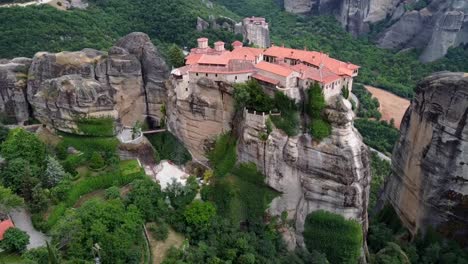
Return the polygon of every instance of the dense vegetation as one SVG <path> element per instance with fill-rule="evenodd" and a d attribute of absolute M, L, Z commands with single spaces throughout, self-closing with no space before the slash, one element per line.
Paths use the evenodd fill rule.
<path fill-rule="evenodd" d="M 371 263 L 385 264 L 388 263 L 419 263 L 423 264 L 450 263 L 458 263 L 456 264 L 468 263 L 468 254 L 466 250 L 461 249 L 456 242 L 443 239 L 440 235 L 433 230 L 429 229 L 425 235 L 418 235 L 412 242 L 408 242 L 409 233 L 402 226 L 397 215 L 391 206 L 387 205 L 371 222 L 369 230 L 368 239 L 369 250 L 371 254 Z"/>
<path fill-rule="evenodd" d="M 307 91 L 308 96 L 307 113 L 311 119 L 310 132 L 314 138 L 320 141 L 324 138 L 328 137 L 331 133 L 331 126 L 330 124 L 323 115 L 323 111 L 326 105 L 326 102 L 323 93 L 322 89 L 318 83 L 313 83 Z"/>
<path fill-rule="evenodd" d="M 386 153 L 389 157 L 392 152 L 395 144 L 399 137 L 399 131 L 395 128 L 393 124 L 390 124 L 385 121 L 377 121 L 369 119 L 357 119 L 354 123 L 355 127 L 359 130 L 364 139 L 365 144 L 381 152 Z"/>
<path fill-rule="evenodd" d="M 148 139 L 153 146 L 155 151 L 156 159 L 157 161 L 166 160 L 170 160 L 178 164 L 184 164 L 188 161 L 192 159 L 191 155 L 181 142 L 175 136 L 168 132 L 161 133 L 147 135 Z"/>
<path fill-rule="evenodd" d="M 295 102 L 281 92 L 276 92 L 273 97 L 273 98 L 266 94 L 262 87 L 254 80 L 252 80 L 242 84 L 235 85 L 234 96 L 238 110 L 245 107 L 249 110 L 254 110 L 260 112 L 267 112 L 271 111 L 279 114 L 270 116 L 270 119 L 275 126 L 285 132 L 289 136 L 294 136 L 299 133 L 300 121 L 298 107 Z"/>
<path fill-rule="evenodd" d="M 377 154 L 372 152 L 371 155 L 371 173 L 372 177 L 369 198 L 369 202 L 368 209 L 371 213 L 376 204 L 379 197 L 380 192 L 383 187 L 384 182 L 387 177 L 391 174 L 390 162 L 384 160 L 380 158 Z"/>
<path fill-rule="evenodd" d="M 378 120 L 380 120 L 381 116 L 382 116 L 379 110 L 380 105 L 379 101 L 375 98 L 371 96 L 373 95 L 361 84 L 354 84 L 352 92 L 355 94 L 359 101 L 359 105 L 357 113 L 358 117 L 365 118 L 374 118 Z"/>
<path fill-rule="evenodd" d="M 363 241 L 362 227 L 356 220 L 346 220 L 343 216 L 324 211 L 317 211 L 308 215 L 305 221 L 304 228 L 304 241 L 309 252 L 316 251 L 322 251 L 326 256 L 329 261 L 333 264 L 357 264 L 361 253 L 361 249 Z"/>

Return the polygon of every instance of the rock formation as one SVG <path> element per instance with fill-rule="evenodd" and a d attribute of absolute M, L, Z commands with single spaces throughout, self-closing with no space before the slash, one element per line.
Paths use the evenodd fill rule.
<path fill-rule="evenodd" d="M 465 243 L 468 236 L 468 75 L 463 73 L 451 73 L 446 72 L 436 74 L 425 79 L 417 87 L 415 97 L 406 113 L 401 126 L 401 136 L 393 152 L 392 165 L 392 174 L 386 183 L 383 196 L 394 208 L 406 228 L 414 235 L 420 231 L 424 232 L 430 225 L 446 236 Z"/>
<path fill-rule="evenodd" d="M 30 118 L 29 108 L 26 97 L 26 89 L 29 65 L 31 64 L 31 59 L 25 58 L 17 58 L 12 60 L 0 60 L 0 123 L 13 124 L 24 124 Z"/>
<path fill-rule="evenodd" d="M 78 132 L 76 121 L 81 118 L 111 116 L 122 126 L 133 126 L 137 120 L 141 121 L 147 118 L 152 121 L 154 125 L 158 125 L 163 115 L 161 108 L 165 101 L 166 96 L 165 81 L 169 72 L 165 62 L 146 34 L 140 33 L 132 33 L 119 40 L 115 46 L 110 49 L 108 53 L 91 49 L 86 49 L 76 52 L 64 52 L 56 53 L 38 52 L 32 60 L 20 58 L 9 61 L 1 61 L 0 66 L 0 111 L 10 118 L 14 118 L 16 123 L 23 123 L 29 118 L 31 106 L 33 116 L 43 123 L 61 131 L 72 132 Z"/>
<path fill-rule="evenodd" d="M 468 43 L 468 2 L 464 0 L 426 0 L 431 3 L 426 7 L 414 9 L 415 5 L 420 5 L 421 0 L 313 0 L 284 0 L 284 6 L 287 11 L 298 14 L 313 15 L 334 15 L 346 30 L 354 35 L 361 35 L 367 33 L 371 24 L 383 22 L 386 27 L 377 39 L 378 45 L 383 48 L 399 50 L 414 48 L 423 50 L 420 60 L 424 62 L 430 62 L 445 56 L 449 48 Z"/>
<path fill-rule="evenodd" d="M 265 48 L 270 47 L 270 39 L 269 26 L 264 18 L 254 17 L 246 18 L 238 23 L 230 18 L 226 17 L 211 18 L 207 21 L 199 17 L 198 16 L 196 27 L 197 31 L 203 31 L 209 29 L 213 29 L 218 30 L 220 29 L 239 34 L 243 36 L 243 41 L 261 48 Z"/>
<path fill-rule="evenodd" d="M 379 46 L 392 49 L 401 49 L 412 48 L 425 49 L 419 59 L 424 62 L 428 62 L 436 60 L 444 56 L 449 48 L 458 46 L 462 44 L 468 43 L 468 2 L 461 0 L 433 0 L 427 7 L 420 10 L 407 11 L 393 24 L 387 29 L 383 33 L 378 42 Z M 405 3 L 401 3 L 399 8 L 404 8 Z"/>
<path fill-rule="evenodd" d="M 177 80 L 173 80 L 168 86 L 168 97 L 167 104 L 168 126 L 171 132 L 177 136 L 182 141 L 195 159 L 201 162 L 207 162 L 206 151 L 213 143 L 219 135 L 232 129 L 232 122 L 234 114 L 234 100 L 232 96 L 232 86 L 223 82 L 215 82 L 207 78 L 202 77 L 195 82 L 191 82 L 186 89 L 178 89 L 176 84 Z"/>
<path fill-rule="evenodd" d="M 265 19 L 256 17 L 249 17 L 251 18 L 246 18 L 241 22 L 236 25 L 236 33 L 243 35 L 243 41 L 261 48 L 265 48 L 270 47 L 271 43 L 270 42 L 269 26 Z"/>
<path fill-rule="evenodd" d="M 369 30 L 369 26 L 365 20 L 368 14 L 371 0 L 285 0 L 284 3 L 285 10 L 293 13 L 300 14 L 329 15 L 334 15 L 346 30 L 354 35 L 361 35 L 367 33 Z M 374 13 L 377 13 L 377 8 L 375 8 Z"/>
<path fill-rule="evenodd" d="M 306 216 L 312 212 L 321 209 L 337 213 L 349 218 L 358 219 L 363 225 L 363 229 L 367 231 L 367 210 L 370 176 L 368 149 L 353 125 L 354 116 L 349 102 L 340 96 L 335 103 L 331 103 L 325 111 L 334 128 L 331 136 L 319 143 L 315 142 L 309 134 L 303 134 L 293 137 L 289 137 L 279 130 L 274 129 L 266 141 L 262 140 L 260 135 L 266 132 L 265 121 L 266 117 L 249 113 L 244 113 L 244 122 L 239 128 L 240 138 L 238 146 L 238 155 L 240 162 L 254 162 L 257 166 L 266 176 L 266 181 L 268 185 L 283 195 L 273 200 L 269 210 L 272 215 L 279 215 L 284 211 L 288 212 L 288 217 L 295 222 L 296 236 L 287 235 L 290 248 L 295 244 L 303 245 L 302 233 Z"/>

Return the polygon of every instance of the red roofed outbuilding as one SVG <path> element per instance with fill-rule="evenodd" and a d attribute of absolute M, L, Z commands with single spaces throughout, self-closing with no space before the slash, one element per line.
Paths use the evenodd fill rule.
<path fill-rule="evenodd" d="M 11 219 L 7 219 L 1 222 L 0 223 L 0 240 L 3 240 L 4 235 L 6 231 L 10 228 L 16 227 L 14 225 L 14 224 Z"/>

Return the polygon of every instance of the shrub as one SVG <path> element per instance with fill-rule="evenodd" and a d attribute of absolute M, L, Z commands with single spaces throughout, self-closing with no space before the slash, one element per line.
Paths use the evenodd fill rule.
<path fill-rule="evenodd" d="M 216 209 L 214 205 L 210 202 L 204 202 L 199 200 L 195 200 L 185 209 L 184 213 L 185 219 L 188 225 L 193 227 L 196 230 L 206 230 L 210 225 L 212 220 L 216 214 Z"/>
<path fill-rule="evenodd" d="M 171 160 L 176 164 L 181 165 L 186 163 L 192 159 L 191 155 L 180 140 L 173 135 L 169 132 L 162 133 L 154 134 L 146 136 L 154 148 L 157 156 L 155 160 Z"/>
<path fill-rule="evenodd" d="M 154 238 L 159 241 L 165 241 L 168 237 L 169 231 L 169 227 L 165 222 L 157 224 L 151 224 L 149 228 L 149 230 Z"/>
<path fill-rule="evenodd" d="M 101 169 L 105 166 L 105 162 L 100 153 L 96 152 L 93 152 L 93 153 L 90 160 L 89 167 L 92 169 L 97 170 Z"/>
<path fill-rule="evenodd" d="M 117 186 L 122 186 L 130 183 L 136 179 L 142 178 L 144 176 L 144 172 L 141 168 L 140 171 L 132 174 L 124 174 L 120 172 L 113 173 L 109 173 L 97 176 L 86 178 L 74 184 L 68 194 L 67 198 L 56 206 L 51 211 L 47 220 L 47 227 L 49 228 L 53 226 L 62 217 L 65 212 L 67 208 L 72 207 L 78 200 L 82 195 L 86 194 L 99 189 L 105 189 L 110 187 L 114 185 Z"/>
<path fill-rule="evenodd" d="M 254 80 L 250 80 L 245 83 L 237 84 L 235 85 L 234 94 L 234 99 L 236 100 L 236 104 L 239 109 L 241 109 L 245 107 L 249 109 L 258 111 L 263 112 L 268 112 L 274 108 L 274 103 L 272 99 L 264 92 L 262 87 Z"/>
<path fill-rule="evenodd" d="M 319 141 L 327 137 L 331 134 L 331 125 L 327 122 L 321 119 L 313 119 L 311 123 L 311 127 L 310 131 L 313 137 Z"/>
<path fill-rule="evenodd" d="M 116 186 L 109 187 L 111 188 L 106 189 L 105 194 L 105 198 L 109 200 L 113 199 L 117 199 L 120 198 L 120 188 Z"/>
<path fill-rule="evenodd" d="M 26 248 L 29 243 L 29 235 L 25 232 L 17 228 L 12 227 L 6 230 L 4 234 L 3 239 L 0 243 L 0 247 L 4 250 L 8 252 L 22 252 L 27 249 Z"/>
<path fill-rule="evenodd" d="M 312 119 L 316 119 L 321 117 L 321 114 L 326 105 L 326 102 L 323 93 L 322 89 L 319 84 L 316 81 L 315 83 L 311 85 L 309 89 L 307 91 L 308 97 L 307 112 L 310 118 Z"/>
<path fill-rule="evenodd" d="M 360 255 L 363 239 L 362 228 L 358 222 L 354 220 L 346 220 L 343 216 L 324 211 L 317 211 L 308 215 L 305 222 L 304 231 L 304 239 L 307 249 L 311 252 L 314 250 L 325 253 L 328 260 L 333 264 L 357 263 Z"/>
<path fill-rule="evenodd" d="M 38 247 L 40 248 L 31 249 L 23 253 L 22 256 L 25 259 L 32 261 L 36 264 L 49 264 L 49 255 L 48 251 L 46 247 Z"/>
<path fill-rule="evenodd" d="M 208 154 L 208 157 L 213 168 L 216 176 L 223 176 L 230 172 L 234 166 L 236 162 L 237 158 L 236 147 L 236 141 L 234 137 L 228 133 L 220 135 L 216 141 L 215 146 Z"/>

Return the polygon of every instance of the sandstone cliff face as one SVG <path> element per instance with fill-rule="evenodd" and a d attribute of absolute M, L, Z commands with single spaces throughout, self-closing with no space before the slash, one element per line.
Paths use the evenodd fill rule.
<path fill-rule="evenodd" d="M 32 59 L 24 58 L 15 58 L 17 59 L 0 61 L 0 123 L 24 124 L 30 118 L 29 108 L 26 97 L 26 90 L 28 69 Z"/>
<path fill-rule="evenodd" d="M 392 161 L 392 174 L 386 183 L 383 196 L 394 208 L 405 226 L 414 234 L 420 231 L 424 232 L 430 225 L 448 237 L 453 238 L 465 243 L 468 233 L 468 75 L 461 73 L 445 73 L 436 74 L 427 78 L 418 85 L 415 97 L 406 113 L 401 126 L 401 136 L 394 151 Z"/>
<path fill-rule="evenodd" d="M 468 2 L 461 0 L 432 0 L 430 4 L 424 9 L 417 11 L 409 11 L 401 15 L 401 18 L 397 17 L 397 22 L 384 31 L 378 42 L 381 47 L 393 49 L 401 49 L 412 48 L 425 49 L 420 58 L 422 62 L 428 62 L 436 60 L 444 56 L 450 47 L 455 47 L 468 42 Z M 403 8 L 404 3 L 401 3 L 398 7 Z"/>
<path fill-rule="evenodd" d="M 364 144 L 359 134 L 353 126 L 353 115 L 349 102 L 339 98 L 336 103 L 332 103 L 326 111 L 327 115 L 333 126 L 332 136 L 319 143 L 315 142 L 308 133 L 293 137 L 289 137 L 281 131 L 276 129 L 271 133 L 265 142 L 260 139 L 260 133 L 267 133 L 263 117 L 251 114 L 244 114 L 244 122 L 240 128 L 240 140 L 238 146 L 238 157 L 241 162 L 254 162 L 265 175 L 267 184 L 283 194 L 272 202 L 269 211 L 274 215 L 279 215 L 284 211 L 288 212 L 288 217 L 294 221 L 295 225 L 296 235 L 288 238 L 288 243 L 291 249 L 295 244 L 303 245 L 302 233 L 306 216 L 312 212 L 321 209 L 337 213 L 349 218 L 358 219 L 363 225 L 363 229 L 367 231 L 367 210 L 370 176 L 368 149 Z"/>
<path fill-rule="evenodd" d="M 213 143 L 217 136 L 232 129 L 232 122 L 234 114 L 234 100 L 232 97 L 232 86 L 223 82 L 215 82 L 209 79 L 203 77 L 195 81 L 191 81 L 187 89 L 182 88 L 178 89 L 176 80 L 168 81 L 168 97 L 167 104 L 168 126 L 170 131 L 180 139 L 191 153 L 195 160 L 205 163 L 207 160 L 206 156 L 206 151 Z"/>
<path fill-rule="evenodd" d="M 115 118 L 119 125 L 133 126 L 137 120 L 141 121 L 146 117 L 152 118 L 157 125 L 161 117 L 160 106 L 164 103 L 166 93 L 164 83 L 167 73 L 166 64 L 146 34 L 140 33 L 131 33 L 122 39 L 106 53 L 88 48 L 78 52 L 63 52 L 54 54 L 42 52 L 36 54 L 29 69 L 29 75 L 27 87 L 28 101 L 32 106 L 35 117 L 40 121 L 62 131 L 77 132 L 76 122 L 77 118 L 107 116 Z"/>

